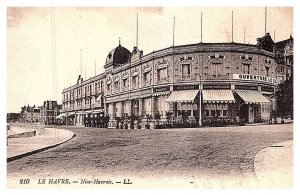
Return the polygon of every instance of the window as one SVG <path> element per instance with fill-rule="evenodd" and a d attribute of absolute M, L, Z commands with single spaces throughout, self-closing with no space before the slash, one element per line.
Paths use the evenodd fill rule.
<path fill-rule="evenodd" d="M 150 80 L 150 76 L 149 72 L 145 73 L 144 74 L 144 81 L 147 82 Z"/>
<path fill-rule="evenodd" d="M 123 89 L 126 90 L 128 85 L 128 79 L 123 79 L 122 81 L 123 85 Z"/>
<path fill-rule="evenodd" d="M 266 69 L 266 76 L 269 76 L 269 67 L 265 67 Z"/>
<path fill-rule="evenodd" d="M 211 110 L 211 116 L 215 116 L 216 114 L 215 110 Z"/>
<path fill-rule="evenodd" d="M 119 86 L 119 81 L 115 82 L 114 83 L 115 90 L 118 90 Z"/>
<path fill-rule="evenodd" d="M 243 64 L 243 74 L 250 74 L 250 65 L 248 64 Z"/>
<path fill-rule="evenodd" d="M 209 116 L 209 110 L 205 110 L 205 116 Z"/>
<path fill-rule="evenodd" d="M 227 112 L 227 110 L 223 110 L 223 116 L 226 117 L 227 115 L 228 110 Z"/>
<path fill-rule="evenodd" d="M 189 77 L 191 72 L 190 71 L 190 64 L 183 64 L 182 67 L 182 75 L 185 79 L 185 77 Z"/>
<path fill-rule="evenodd" d="M 110 84 L 107 84 L 107 91 L 110 91 Z"/>
<path fill-rule="evenodd" d="M 221 116 L 221 110 L 217 110 L 216 112 L 218 117 Z"/>
<path fill-rule="evenodd" d="M 186 113 L 187 111 L 187 116 L 191 116 L 191 110 L 187 110 Z"/>
<path fill-rule="evenodd" d="M 166 69 L 167 68 L 160 68 L 162 69 L 158 69 L 157 72 L 157 80 L 160 81 L 164 80 L 166 77 L 166 72 L 167 74 Z"/>
<path fill-rule="evenodd" d="M 213 63 L 212 66 L 212 70 L 213 78 L 218 78 L 220 74 L 220 67 L 221 63 Z"/>
<path fill-rule="evenodd" d="M 133 76 L 132 79 L 132 85 L 133 87 L 137 87 L 137 76 Z"/>

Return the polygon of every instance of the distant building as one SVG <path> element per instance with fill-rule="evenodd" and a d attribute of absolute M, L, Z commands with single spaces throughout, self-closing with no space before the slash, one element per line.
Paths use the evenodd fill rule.
<path fill-rule="evenodd" d="M 7 113 L 7 122 L 15 122 L 19 121 L 20 113 Z"/>
<path fill-rule="evenodd" d="M 25 106 L 21 108 L 20 119 L 21 122 L 40 122 L 41 120 L 41 116 L 40 109 L 41 111 L 40 107 L 36 107 L 35 105 L 33 106 L 28 106 L 30 105 L 26 106 Z"/>
<path fill-rule="evenodd" d="M 41 114 L 42 122 L 46 124 L 47 125 L 57 124 L 57 117 L 60 113 L 61 105 L 59 105 L 58 106 L 57 101 L 46 100 L 48 101 L 44 101 L 43 106 L 41 108 Z"/>
<path fill-rule="evenodd" d="M 291 36 L 290 38 L 279 42 L 275 43 L 276 52 L 277 70 L 277 78 L 278 84 L 279 84 L 289 79 L 293 76 L 293 37 Z"/>

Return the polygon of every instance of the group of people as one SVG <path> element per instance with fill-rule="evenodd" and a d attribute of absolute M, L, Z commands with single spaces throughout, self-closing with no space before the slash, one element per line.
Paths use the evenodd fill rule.
<path fill-rule="evenodd" d="M 84 126 L 87 127 L 93 127 L 106 128 L 108 127 L 109 117 L 110 116 L 102 116 L 98 117 L 90 118 L 92 117 L 86 117 L 84 120 Z"/>

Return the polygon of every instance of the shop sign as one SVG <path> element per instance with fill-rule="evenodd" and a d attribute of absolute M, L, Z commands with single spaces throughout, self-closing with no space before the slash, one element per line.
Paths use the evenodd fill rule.
<path fill-rule="evenodd" d="M 274 92 L 274 89 L 271 87 L 261 86 L 261 91 L 272 92 Z"/>
<path fill-rule="evenodd" d="M 231 89 L 231 85 L 203 85 L 203 89 Z"/>
<path fill-rule="evenodd" d="M 154 90 L 154 93 L 159 92 L 169 91 L 170 89 L 170 87 L 169 86 L 166 86 L 157 88 L 152 89 Z"/>
<path fill-rule="evenodd" d="M 139 97 L 141 93 L 139 90 L 138 92 L 134 92 L 130 93 L 130 97 Z"/>
<path fill-rule="evenodd" d="M 199 89 L 199 85 L 182 85 L 180 86 L 174 86 L 174 91 L 177 90 L 192 90 Z"/>
<path fill-rule="evenodd" d="M 146 95 L 151 93 L 151 89 L 149 89 L 147 90 L 141 91 L 142 96 L 143 95 Z"/>
<path fill-rule="evenodd" d="M 254 86 L 244 85 L 237 85 L 236 84 L 235 89 L 240 90 L 256 90 L 257 91 L 258 90 L 258 86 Z"/>
<path fill-rule="evenodd" d="M 244 74 L 233 74 L 233 79 L 241 80 L 245 80 L 256 81 L 265 82 L 275 84 L 277 83 L 277 80 L 274 78 L 269 77 L 260 75 Z"/>

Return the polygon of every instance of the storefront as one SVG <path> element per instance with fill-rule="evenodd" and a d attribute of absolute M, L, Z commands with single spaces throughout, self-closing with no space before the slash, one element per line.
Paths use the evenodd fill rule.
<path fill-rule="evenodd" d="M 239 116 L 241 120 L 247 123 L 250 123 L 259 122 L 263 119 L 266 119 L 270 118 L 270 108 L 269 110 L 270 105 L 270 101 L 263 95 L 258 91 L 244 90 L 235 90 L 235 92 L 238 96 L 239 100 L 238 99 L 239 107 Z"/>

